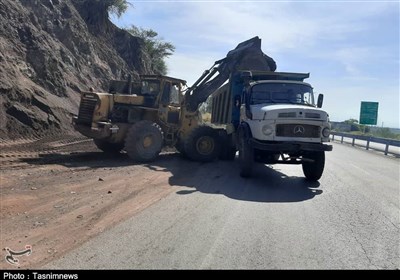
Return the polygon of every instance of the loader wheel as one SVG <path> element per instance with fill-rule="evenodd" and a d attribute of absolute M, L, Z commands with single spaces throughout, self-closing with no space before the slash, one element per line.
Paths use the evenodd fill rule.
<path fill-rule="evenodd" d="M 205 126 L 201 126 L 194 129 L 189 135 L 184 144 L 184 149 L 188 158 L 196 161 L 207 162 L 215 160 L 218 156 L 220 151 L 220 143 L 218 134 L 215 130 L 210 127 Z"/>
<path fill-rule="evenodd" d="M 94 143 L 97 147 L 99 149 L 106 153 L 118 153 L 123 149 L 124 145 L 123 143 L 114 143 L 108 142 L 104 140 L 98 139 L 93 139 Z"/>
<path fill-rule="evenodd" d="M 140 121 L 131 126 L 127 134 L 125 141 L 125 149 L 129 157 L 135 161 L 140 162 L 148 162 L 154 160 L 159 154 L 162 148 L 163 142 L 163 136 L 162 131 L 159 125 L 150 121 L 144 120 L 145 121 Z"/>
<path fill-rule="evenodd" d="M 323 173 L 325 162 L 325 154 L 322 150 L 322 152 L 313 152 L 306 155 L 303 157 L 305 158 L 313 160 L 313 162 L 303 162 L 302 165 L 303 172 L 305 176 L 308 180 L 315 181 L 319 180 L 321 177 Z"/>
<path fill-rule="evenodd" d="M 249 133 L 250 132 L 246 131 L 246 128 L 242 128 L 239 132 L 239 158 L 240 172 L 240 176 L 244 178 L 248 178 L 251 177 L 254 163 L 254 151 L 249 142 Z"/>

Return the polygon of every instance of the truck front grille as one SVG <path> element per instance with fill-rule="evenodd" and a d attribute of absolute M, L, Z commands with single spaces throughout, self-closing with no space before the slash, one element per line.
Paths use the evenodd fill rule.
<path fill-rule="evenodd" d="M 78 118 L 77 122 L 80 124 L 84 124 L 91 125 L 92 121 L 93 114 L 96 106 L 97 100 L 98 99 L 92 98 L 82 97 L 79 109 Z"/>
<path fill-rule="evenodd" d="M 276 127 L 276 136 L 285 137 L 292 137 L 311 138 L 320 138 L 321 136 L 320 128 L 319 126 L 300 124 L 278 124 Z"/>

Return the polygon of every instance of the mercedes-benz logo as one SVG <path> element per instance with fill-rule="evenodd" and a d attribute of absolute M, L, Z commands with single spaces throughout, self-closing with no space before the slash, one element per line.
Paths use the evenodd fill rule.
<path fill-rule="evenodd" d="M 295 135 L 296 134 L 304 134 L 305 130 L 305 128 L 303 126 L 299 125 L 297 126 L 295 126 L 293 131 Z"/>

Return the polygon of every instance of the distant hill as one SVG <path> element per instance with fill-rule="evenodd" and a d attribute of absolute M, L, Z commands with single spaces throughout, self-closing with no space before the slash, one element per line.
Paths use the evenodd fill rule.
<path fill-rule="evenodd" d="M 143 53 L 143 41 L 118 28 L 109 21 L 107 12 L 98 1 L 88 0 L 0 0 L 0 120 L 0 138 L 13 138 L 51 134 L 66 133 L 72 130 L 70 123 L 71 114 L 77 113 L 80 91 L 92 87 L 106 90 L 109 78 L 124 78 L 128 73 L 150 73 L 149 60 Z"/>

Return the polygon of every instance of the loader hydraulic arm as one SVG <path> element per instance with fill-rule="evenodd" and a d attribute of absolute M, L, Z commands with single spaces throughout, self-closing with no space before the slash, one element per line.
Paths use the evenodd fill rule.
<path fill-rule="evenodd" d="M 228 52 L 227 56 L 220 60 L 216 61 L 210 69 L 205 71 L 201 77 L 185 92 L 185 100 L 186 106 L 189 111 L 195 111 L 198 107 L 203 102 L 228 79 L 230 74 L 238 70 L 249 70 L 272 71 L 276 71 L 276 64 L 273 59 L 262 52 L 261 47 L 261 40 L 258 36 L 241 43 L 234 49 Z"/>

